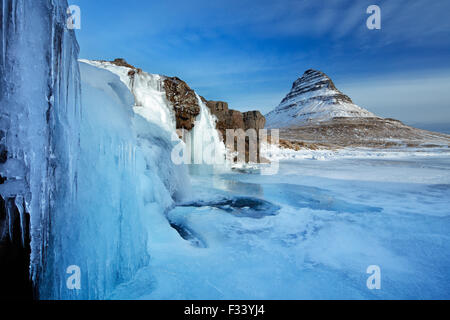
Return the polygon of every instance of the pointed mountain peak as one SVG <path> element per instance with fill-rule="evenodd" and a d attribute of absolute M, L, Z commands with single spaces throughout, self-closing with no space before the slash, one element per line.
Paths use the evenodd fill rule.
<path fill-rule="evenodd" d="M 293 126 L 313 122 L 327 121 L 339 117 L 377 117 L 374 114 L 354 104 L 352 100 L 346 95 L 337 89 L 330 77 L 323 72 L 309 68 L 304 74 L 293 83 L 291 90 L 281 102 L 279 106 L 267 115 L 267 126 L 271 128 Z"/>
<path fill-rule="evenodd" d="M 293 83 L 291 91 L 286 97 L 285 99 L 289 99 L 296 95 L 300 95 L 305 93 L 312 92 L 316 91 L 329 94 L 334 92 L 334 97 L 343 102 L 349 103 L 353 103 L 351 99 L 338 90 L 333 82 L 330 77 L 321 71 L 316 70 L 312 69 L 308 69 L 304 74 Z"/>

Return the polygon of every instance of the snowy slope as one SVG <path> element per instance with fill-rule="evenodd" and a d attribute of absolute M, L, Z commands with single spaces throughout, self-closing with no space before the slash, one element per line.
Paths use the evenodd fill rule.
<path fill-rule="evenodd" d="M 267 124 L 266 128 L 281 128 L 299 125 L 307 123 L 330 120 L 336 117 L 376 117 L 376 115 L 354 104 L 350 98 L 339 91 L 335 86 L 331 79 L 325 74 L 319 71 L 313 70 L 307 70 L 302 77 L 295 81 L 289 94 L 285 97 L 277 108 L 266 115 Z"/>

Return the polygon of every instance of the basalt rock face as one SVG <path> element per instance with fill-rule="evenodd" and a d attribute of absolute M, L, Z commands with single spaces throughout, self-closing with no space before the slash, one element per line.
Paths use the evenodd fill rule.
<path fill-rule="evenodd" d="M 242 115 L 239 111 L 233 110 L 229 110 L 228 103 L 220 101 L 206 101 L 206 105 L 210 110 L 212 114 L 216 116 L 217 120 L 216 128 L 221 132 L 223 139 L 226 135 L 226 129 L 244 129 L 244 124 Z"/>
<path fill-rule="evenodd" d="M 258 132 L 259 130 L 264 128 L 266 121 L 265 117 L 258 111 L 249 111 L 243 113 L 243 119 L 245 127 L 245 131 L 251 128 L 256 130 Z"/>
<path fill-rule="evenodd" d="M 175 113 L 176 121 L 176 125 L 177 129 L 183 129 L 190 130 L 194 127 L 194 123 L 196 118 L 200 112 L 200 108 L 197 97 L 195 93 L 185 82 L 180 79 L 176 77 L 172 77 L 164 80 L 164 86 L 166 94 L 167 99 L 173 106 Z"/>
<path fill-rule="evenodd" d="M 206 104 L 210 110 L 212 114 L 216 116 L 218 120 L 217 123 L 217 128 L 222 134 L 225 139 L 226 133 L 226 129 L 241 129 L 243 130 L 254 129 L 258 132 L 259 129 L 263 129 L 265 124 L 265 117 L 258 111 L 251 111 L 242 113 L 239 111 L 228 108 L 228 103 L 220 101 L 206 101 Z"/>
<path fill-rule="evenodd" d="M 245 131 L 251 129 L 256 130 L 257 136 L 257 162 L 261 162 L 259 151 L 259 130 L 264 128 L 265 122 L 265 117 L 258 111 L 251 111 L 242 113 L 236 110 L 228 109 L 228 103 L 220 101 L 204 101 L 213 115 L 215 115 L 218 121 L 216 127 L 220 132 L 225 142 L 226 136 L 226 129 L 235 129 L 233 130 L 241 129 Z M 245 161 L 250 162 L 249 147 L 249 138 L 245 137 Z M 235 151 L 237 147 L 237 140 L 235 140 Z"/>

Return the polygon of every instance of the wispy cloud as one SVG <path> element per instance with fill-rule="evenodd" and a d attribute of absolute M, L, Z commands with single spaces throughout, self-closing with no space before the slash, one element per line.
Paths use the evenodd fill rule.
<path fill-rule="evenodd" d="M 388 114 L 390 108 L 404 112 L 415 101 L 399 98 L 395 103 L 377 100 L 377 95 L 369 92 L 383 92 L 392 96 L 397 89 L 400 97 L 408 90 L 406 85 L 399 87 L 390 82 L 391 90 L 380 81 L 372 83 L 374 90 L 357 84 L 375 76 L 390 73 L 403 77 L 408 70 L 415 70 L 415 77 L 441 69 L 450 74 L 450 20 L 446 18 L 450 10 L 450 1 L 404 0 L 381 0 L 375 1 L 382 9 L 382 30 L 371 31 L 366 28 L 367 6 L 374 4 L 374 0 L 286 0 L 282 1 L 264 0 L 231 0 L 227 1 L 193 0 L 154 1 L 136 0 L 125 2 L 121 0 L 76 0 L 82 9 L 83 29 L 76 32 L 81 45 L 81 57 L 110 59 L 121 56 L 149 72 L 180 76 L 207 98 L 229 100 L 235 107 L 245 109 L 252 107 L 266 110 L 276 106 L 289 89 L 293 81 L 308 68 L 320 69 L 338 80 L 352 77 L 357 83 L 349 88 L 352 94 L 365 105 L 376 108 L 390 107 L 379 112 Z M 442 110 L 444 104 L 435 97 L 434 108 Z M 442 95 L 441 101 L 449 101 L 443 89 L 435 96 Z M 413 91 L 420 87 L 413 83 L 407 83 Z M 364 99 L 364 92 L 372 98 Z M 422 115 L 418 107 L 415 114 Z"/>

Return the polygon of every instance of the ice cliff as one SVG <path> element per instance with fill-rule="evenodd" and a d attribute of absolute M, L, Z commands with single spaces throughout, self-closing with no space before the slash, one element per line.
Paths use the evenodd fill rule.
<path fill-rule="evenodd" d="M 179 236 L 166 217 L 167 212 L 185 197 L 190 188 L 187 164 L 225 164 L 226 149 L 220 133 L 226 128 L 217 124 L 218 116 L 223 124 L 234 121 L 235 111 L 222 113 L 178 78 L 147 73 L 117 58 L 114 62 L 78 60 L 79 48 L 74 31 L 67 28 L 67 2 L 63 0 L 28 1 L 24 0 L 1 0 L 0 81 L 0 269 L 1 295 L 50 299 L 106 299 L 123 283 L 130 281 L 140 269 L 148 265 L 155 244 L 162 243 L 166 236 Z M 237 117 L 239 128 L 264 127 L 264 118 L 260 113 L 250 112 Z M 74 266 L 81 272 L 81 291 L 66 284 Z"/>
<path fill-rule="evenodd" d="M 66 299 L 106 299 L 116 287 L 132 278 L 139 269 L 147 265 L 151 255 L 147 245 L 152 241 L 159 241 L 155 236 L 157 228 L 173 230 L 164 215 L 189 188 L 189 179 L 185 164 L 175 165 L 171 158 L 175 146 L 184 144 L 177 135 L 173 109 L 166 97 L 162 77 L 141 72 L 133 74 L 129 68 L 113 65 L 103 66 L 92 63 L 78 63 L 79 49 L 74 32 L 66 28 L 67 14 L 67 1 L 49 0 L 45 1 L 3 0 L 1 4 L 0 129 L 0 273 L 2 284 L 2 296 L 11 296 Z M 200 107 L 195 129 L 192 134 L 192 153 L 196 155 L 195 142 L 207 137 L 223 151 L 223 145 L 215 128 L 215 121 L 200 98 L 195 95 Z M 77 266 L 81 272 L 81 290 L 72 290 L 67 286 L 68 272 L 71 266 Z"/>
<path fill-rule="evenodd" d="M 30 296 L 30 285 L 17 286 L 30 277 L 36 285 L 45 278 L 44 273 L 51 261 L 45 257 L 52 256 L 52 233 L 56 226 L 51 223 L 55 216 L 62 216 L 73 210 L 72 206 L 77 196 L 77 161 L 79 152 L 79 126 L 81 113 L 79 72 L 77 60 L 79 48 L 73 31 L 68 30 L 65 25 L 67 5 L 66 1 L 49 1 L 3 0 L 1 4 L 0 79 L 0 142 L 1 153 L 0 170 L 1 182 L 0 186 L 1 206 L 0 222 L 1 248 L 1 280 L 5 279 L 2 294 L 22 295 L 25 289 Z M 23 270 L 18 275 L 15 270 Z M 13 269 L 12 273 L 3 273 Z M 18 261 L 17 254 L 22 257 Z"/>

